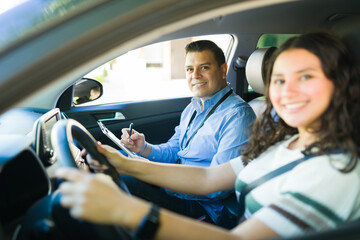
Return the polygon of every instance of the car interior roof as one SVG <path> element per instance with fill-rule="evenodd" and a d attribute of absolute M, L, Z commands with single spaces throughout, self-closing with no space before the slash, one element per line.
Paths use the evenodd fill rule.
<path fill-rule="evenodd" d="M 180 31 L 171 33 L 163 37 L 164 40 L 169 39 L 180 38 L 197 35 L 201 35 L 225 33 L 232 33 L 236 35 L 246 34 L 249 35 L 251 34 L 260 35 L 264 33 L 301 33 L 310 29 L 319 28 L 326 28 L 330 27 L 338 20 L 356 15 L 360 15 L 360 1 L 348 0 L 342 0 L 340 7 L 337 0 L 304 0 L 300 1 L 293 1 L 266 6 L 241 12 L 241 14 L 238 12 L 223 16 L 220 13 L 218 17 L 212 19 L 189 27 Z M 317 9 L 321 8 L 320 13 Z M 317 7 L 313 8 L 315 4 Z"/>
<path fill-rule="evenodd" d="M 41 72 L 37 70 L 44 59 L 40 58 L 36 65 L 32 63 L 27 63 L 30 67 L 18 72 L 21 65 L 16 70 L 12 69 L 4 72 L 15 77 L 22 84 L 28 86 L 23 94 L 27 95 L 29 90 L 36 88 L 45 91 L 53 91 L 55 96 L 57 89 L 64 89 L 69 86 L 70 82 L 79 77 L 87 71 L 123 53 L 125 49 L 130 50 L 124 46 L 138 47 L 156 42 L 193 36 L 224 33 L 233 34 L 237 41 L 238 46 L 233 56 L 249 56 L 255 49 L 258 38 L 264 33 L 302 33 L 314 28 L 325 27 L 330 28 L 339 21 L 360 15 L 360 1 L 348 0 L 342 0 L 340 5 L 338 0 L 313 0 L 291 1 L 276 0 L 270 1 L 241 1 L 229 0 L 220 2 L 224 6 L 219 10 L 213 8 L 219 7 L 219 3 L 209 2 L 210 7 L 195 3 L 196 10 L 176 12 L 177 16 L 166 17 L 157 16 L 162 21 L 154 23 L 152 27 L 157 29 L 150 39 L 144 32 L 152 32 L 145 26 L 137 32 L 130 32 L 129 38 L 135 34 L 136 38 L 129 40 L 124 36 L 123 22 L 119 20 L 110 22 L 107 27 L 116 29 L 105 34 L 96 32 L 94 27 L 88 26 L 94 34 L 87 38 L 82 34 L 82 41 L 75 42 L 74 37 L 69 36 L 68 42 L 73 44 L 67 49 L 68 54 L 61 58 L 51 51 L 52 44 L 48 44 L 50 49 L 44 49 L 41 53 L 47 56 L 46 62 L 52 60 L 54 67 Z M 49 71 L 53 71 L 51 76 L 62 77 L 65 71 L 67 80 L 61 83 L 54 83 L 44 88 L 45 84 L 49 82 Z M 0 97 L 15 103 L 18 99 L 10 94 L 11 88 L 7 86 L 7 93 Z M 7 104 L 0 104 L 0 112 L 9 107 Z M 45 41 L 48 36 L 54 37 L 50 32 L 40 40 Z M 96 43 L 100 46 L 97 49 L 91 46 Z M 70 66 L 64 58 L 73 62 Z M 33 79 L 41 79 L 35 85 Z M 29 76 L 28 71 L 37 73 Z M 110 1 L 109 5 L 119 5 Z M 134 23 L 134 26 L 140 27 L 139 23 Z M 264 7 L 256 8 L 256 4 Z M 320 11 L 312 6 L 320 7 Z M 70 49 L 76 49 L 76 54 Z M 17 51 L 11 54 L 21 54 Z M 200 18 L 203 22 L 197 23 Z M 181 19 L 188 16 L 187 20 Z M 34 103 L 38 99 L 32 99 Z M 196 18 L 197 15 L 203 16 Z"/>

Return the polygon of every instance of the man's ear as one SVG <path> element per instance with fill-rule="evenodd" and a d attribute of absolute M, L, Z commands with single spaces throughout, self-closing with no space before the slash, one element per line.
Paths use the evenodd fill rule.
<path fill-rule="evenodd" d="M 226 80 L 228 66 L 227 63 L 224 63 L 220 66 L 222 74 L 222 78 Z"/>

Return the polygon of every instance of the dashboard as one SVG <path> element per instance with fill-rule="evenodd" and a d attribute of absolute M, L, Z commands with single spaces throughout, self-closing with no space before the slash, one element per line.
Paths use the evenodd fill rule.
<path fill-rule="evenodd" d="M 36 150 L 36 154 L 38 155 L 45 166 L 49 166 L 55 163 L 56 159 L 51 143 L 51 131 L 56 122 L 60 120 L 61 118 L 60 112 L 58 108 L 56 108 L 49 111 L 43 115 L 35 122 L 34 127 L 35 138 L 34 143 L 34 149 Z"/>
<path fill-rule="evenodd" d="M 56 108 L 49 111 L 36 109 L 13 109 L 0 116 L 0 187 L 1 191 L 0 196 L 0 221 L 3 228 L 1 231 L 5 234 L 5 239 L 15 239 L 13 235 L 21 225 L 21 221 L 30 207 L 38 200 L 51 193 L 53 189 L 51 169 L 56 166 L 56 156 L 51 144 L 51 132 L 52 128 L 56 122 L 64 118 L 59 109 Z M 13 236 L 7 236 L 10 232 Z"/>

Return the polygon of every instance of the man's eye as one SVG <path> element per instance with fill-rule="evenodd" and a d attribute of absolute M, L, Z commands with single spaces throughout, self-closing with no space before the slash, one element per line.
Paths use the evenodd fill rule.
<path fill-rule="evenodd" d="M 186 68 L 186 72 L 190 72 L 194 69 L 191 68 Z"/>
<path fill-rule="evenodd" d="M 210 68 L 207 66 L 202 66 L 201 70 L 202 68 L 202 70 L 206 70 Z"/>

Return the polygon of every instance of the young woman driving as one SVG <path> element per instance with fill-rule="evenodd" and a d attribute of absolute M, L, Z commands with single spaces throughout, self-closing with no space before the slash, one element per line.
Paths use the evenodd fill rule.
<path fill-rule="evenodd" d="M 308 232 L 334 228 L 340 224 L 360 217 L 360 167 L 358 163 L 360 139 L 360 79 L 356 68 L 345 45 L 334 35 L 322 32 L 304 34 L 290 39 L 274 53 L 269 64 L 266 93 L 267 99 L 267 108 L 262 117 L 256 121 L 248 144 L 242 152 L 242 156 L 222 165 L 210 168 L 202 168 L 150 162 L 127 158 L 111 147 L 98 144 L 98 151 L 106 156 L 120 174 L 127 174 L 149 183 L 180 192 L 203 195 L 219 191 L 234 189 L 239 192 L 249 183 L 270 172 L 307 155 L 314 154 L 315 156 L 299 164 L 291 170 L 257 187 L 246 196 L 245 211 L 246 220 L 230 231 L 178 215 L 164 209 L 158 209 L 145 201 L 128 195 L 102 176 L 87 173 L 72 169 L 59 169 L 56 176 L 69 180 L 59 187 L 63 196 L 60 203 L 70 210 L 70 214 L 74 217 L 100 224 L 118 224 L 139 232 L 143 236 L 159 239 L 255 239 L 280 236 L 287 237 L 304 234 Z M 155 223 L 145 230 L 141 220 L 149 214 L 157 217 Z M 273 119 L 271 111 L 274 107 L 279 118 Z"/>

